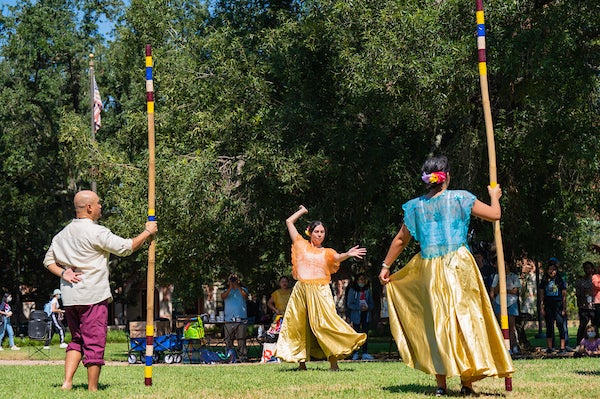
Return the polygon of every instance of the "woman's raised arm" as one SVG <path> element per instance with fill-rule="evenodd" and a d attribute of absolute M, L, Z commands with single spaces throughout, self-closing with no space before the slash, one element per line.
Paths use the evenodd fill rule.
<path fill-rule="evenodd" d="M 302 205 L 300 205 L 299 209 L 293 214 L 286 219 L 286 226 L 291 239 L 292 239 L 292 242 L 298 234 L 299 234 L 295 225 L 296 221 L 303 215 L 308 213 L 308 210 Z"/>

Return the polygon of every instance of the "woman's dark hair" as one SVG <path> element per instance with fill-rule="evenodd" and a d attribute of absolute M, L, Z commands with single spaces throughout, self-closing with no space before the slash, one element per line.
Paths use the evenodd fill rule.
<path fill-rule="evenodd" d="M 369 285 L 368 282 L 368 278 L 366 274 L 364 273 L 358 273 L 354 278 L 353 283 L 352 281 L 352 286 L 355 291 L 362 291 L 368 289 Z M 366 282 L 365 286 L 361 288 L 361 287 L 358 286 L 358 280 L 361 276 L 362 277 L 364 278 Z"/>
<path fill-rule="evenodd" d="M 561 277 L 559 265 L 561 263 L 555 258 L 551 258 L 548 262 L 546 268 L 546 269 L 542 278 L 542 283 L 545 284 L 550 280 L 549 272 L 552 267 L 556 268 L 557 272 L 557 273 L 554 279 L 559 284 L 565 281 Z"/>
<path fill-rule="evenodd" d="M 443 155 L 429 157 L 424 163 L 421 169 L 421 173 L 430 174 L 434 172 L 443 172 L 447 173 L 450 172 L 450 168 L 449 163 L 447 157 Z M 427 190 L 440 185 L 444 182 L 437 183 L 427 183 Z"/>
<path fill-rule="evenodd" d="M 327 234 L 327 229 L 324 224 L 320 221 L 318 220 L 314 220 L 316 221 L 312 221 L 307 228 L 307 231 L 309 234 L 313 232 L 313 231 L 317 226 L 322 225 L 325 231 L 325 237 Z"/>
<path fill-rule="evenodd" d="M 552 257 L 554 258 L 550 258 L 547 263 L 546 274 L 549 272 L 550 267 L 555 267 L 557 271 L 557 273 L 560 273 L 560 261 L 556 258 Z"/>

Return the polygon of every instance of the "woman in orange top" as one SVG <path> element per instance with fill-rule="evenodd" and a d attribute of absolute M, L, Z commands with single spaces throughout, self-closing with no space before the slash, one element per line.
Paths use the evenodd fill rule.
<path fill-rule="evenodd" d="M 366 253 L 366 249 L 355 246 L 341 254 L 330 248 L 326 248 L 322 246 L 326 233 L 325 228 L 320 221 L 313 221 L 307 229 L 308 241 L 302 238 L 295 226 L 295 222 L 308 211 L 303 205 L 285 221 L 292 242 L 292 273 L 297 282 L 294 287 L 284 317 L 284 321 L 277 344 L 275 356 L 284 361 L 298 363 L 301 370 L 306 370 L 305 362 L 311 358 L 329 360 L 331 370 L 338 370 L 337 360 L 344 358 L 363 345 L 366 340 L 366 334 L 357 332 L 337 314 L 330 286 L 330 275 L 338 270 L 341 262 L 352 257 L 362 258 Z"/>

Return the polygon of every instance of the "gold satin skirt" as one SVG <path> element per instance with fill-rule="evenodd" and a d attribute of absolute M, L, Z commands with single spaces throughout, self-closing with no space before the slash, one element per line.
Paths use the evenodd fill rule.
<path fill-rule="evenodd" d="M 401 357 L 407 365 L 426 373 L 460 377 L 464 381 L 474 381 L 487 377 L 509 377 L 515 371 L 477 265 L 470 252 L 463 247 L 442 257 L 427 259 L 422 258 L 420 253 L 413 257 L 404 268 L 393 274 L 387 288 L 390 327 Z"/>
<path fill-rule="evenodd" d="M 338 359 L 343 359 L 363 345 L 367 338 L 366 334 L 357 332 L 337 314 L 330 286 L 326 284 L 310 284 L 299 281 L 295 284 L 286 309 L 274 356 L 286 362 L 305 362 L 311 359 L 327 359 L 332 355 Z"/>

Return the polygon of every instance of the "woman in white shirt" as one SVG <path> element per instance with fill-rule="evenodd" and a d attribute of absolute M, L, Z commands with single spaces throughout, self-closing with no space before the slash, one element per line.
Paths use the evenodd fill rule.
<path fill-rule="evenodd" d="M 509 334 L 511 354 L 515 354 L 519 352 L 519 348 L 516 331 L 516 318 L 519 314 L 519 308 L 518 297 L 521 286 L 520 278 L 515 272 L 515 263 L 507 261 L 506 263 L 509 267 L 509 271 L 506 275 L 507 312 L 508 314 Z M 500 306 L 499 283 L 499 275 L 495 274 L 491 285 L 490 294 L 495 314 L 500 318 Z"/>

